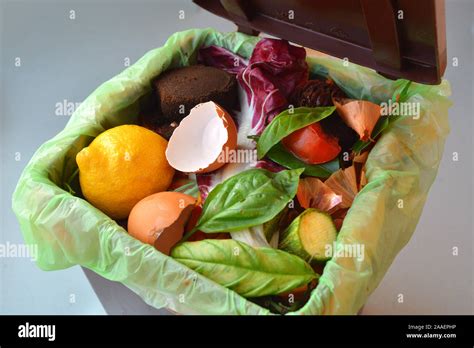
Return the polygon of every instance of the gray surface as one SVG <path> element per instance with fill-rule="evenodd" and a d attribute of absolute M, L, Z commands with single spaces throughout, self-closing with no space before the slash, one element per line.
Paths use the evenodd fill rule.
<path fill-rule="evenodd" d="M 0 189 L 0 243 L 21 243 L 21 235 L 15 218 L 10 208 L 10 198 L 19 175 L 37 147 L 61 130 L 67 122 L 68 116 L 55 116 L 55 104 L 64 100 L 80 102 L 100 84 L 124 69 L 124 58 L 129 57 L 132 63 L 150 49 L 162 45 L 168 36 L 177 31 L 197 27 L 211 26 L 224 31 L 235 30 L 234 25 L 198 9 L 188 1 L 0 1 L 1 61 L 0 130 L 1 134 Z M 450 111 L 452 133 L 447 142 L 445 154 L 437 180 L 433 186 L 415 235 L 408 245 L 399 255 L 381 284 L 370 298 L 364 309 L 363 314 L 440 313 L 473 313 L 473 248 L 472 199 L 473 195 L 472 126 L 472 44 L 473 1 L 447 0 L 447 29 L 449 62 L 453 56 L 459 57 L 459 66 L 455 68 L 449 65 L 445 76 L 452 84 L 454 105 Z M 27 259 L 0 259 L 0 313 L 95 314 L 151 314 L 166 313 L 149 307 L 122 285 L 110 282 L 89 271 L 85 275 L 78 267 L 56 272 L 43 272 Z M 185 20 L 178 20 L 178 10 L 185 10 Z M 22 67 L 14 67 L 15 57 L 21 57 Z M 459 152 L 459 162 L 452 162 L 452 152 Z M 70 20 L 68 14 L 71 9 L 76 11 L 76 20 Z M 453 246 L 459 247 L 459 256 L 453 256 L 451 252 Z M 404 294 L 404 302 L 399 304 L 396 297 L 400 294 Z M 16 152 L 21 153 L 21 161 L 15 161 Z M 71 294 L 75 295 L 76 303 L 69 302 Z"/>
<path fill-rule="evenodd" d="M 114 315 L 121 315 L 125 314 L 130 315 L 168 315 L 171 313 L 166 309 L 157 309 L 145 303 L 139 296 L 132 292 L 126 287 L 119 283 L 110 281 L 87 269 L 82 269 L 93 288 L 103 307 L 107 314 Z"/>

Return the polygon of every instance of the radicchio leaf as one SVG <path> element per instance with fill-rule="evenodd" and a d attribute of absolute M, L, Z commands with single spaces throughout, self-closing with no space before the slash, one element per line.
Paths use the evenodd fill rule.
<path fill-rule="evenodd" d="M 247 67 L 247 62 L 243 58 L 236 54 L 230 51 L 218 46 L 213 45 L 207 47 L 201 48 L 198 53 L 198 63 L 218 68 L 232 74 L 236 74 L 240 73 L 243 69 Z"/>
<path fill-rule="evenodd" d="M 309 70 L 306 61 L 306 52 L 304 48 L 289 44 L 288 41 L 277 39 L 271 39 L 262 39 L 256 46 L 249 61 L 249 65 L 257 65 L 264 73 L 267 78 L 272 81 L 275 86 L 280 89 L 281 94 L 286 98 L 290 96 L 296 87 L 305 83 L 308 79 Z"/>
<path fill-rule="evenodd" d="M 258 168 L 265 169 L 274 173 L 279 172 L 283 170 L 287 170 L 284 167 L 270 160 L 264 159 L 256 162 L 255 167 L 256 168 Z"/>
<path fill-rule="evenodd" d="M 221 47 L 211 46 L 200 49 L 198 56 L 198 62 L 219 68 L 231 73 L 236 74 L 239 82 L 247 96 L 247 102 L 253 108 L 252 129 L 252 134 L 260 134 L 268 123 L 279 113 L 288 106 L 288 98 L 293 92 L 295 88 L 303 84 L 308 80 L 309 70 L 305 60 L 306 54 L 304 48 L 292 45 L 284 40 L 264 38 L 257 43 L 248 64 L 239 56 Z"/>
<path fill-rule="evenodd" d="M 196 176 L 196 180 L 200 194 L 201 202 L 204 202 L 207 197 L 213 186 L 213 178 L 214 174 L 212 173 L 209 173 L 205 174 L 197 174 Z"/>
<path fill-rule="evenodd" d="M 306 53 L 304 48 L 294 46 L 283 40 L 275 39 L 262 39 L 255 47 L 248 65 L 238 76 L 239 82 L 246 92 L 249 103 L 253 107 L 254 113 L 252 121 L 252 126 L 253 134 L 260 134 L 268 123 L 288 105 L 288 98 L 296 87 L 304 83 L 308 80 L 308 66 L 305 60 Z"/>
<path fill-rule="evenodd" d="M 250 104 L 253 111 L 253 116 L 251 125 L 253 134 L 261 134 L 268 123 L 277 115 L 287 107 L 288 103 L 286 99 L 279 90 L 264 74 L 258 67 L 247 67 L 239 77 L 239 81 L 245 90 Z"/>

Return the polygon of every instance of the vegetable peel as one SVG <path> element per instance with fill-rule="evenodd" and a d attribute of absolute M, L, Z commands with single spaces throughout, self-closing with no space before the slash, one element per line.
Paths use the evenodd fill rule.
<path fill-rule="evenodd" d="M 346 124 L 358 133 L 361 141 L 372 141 L 371 136 L 373 130 L 381 114 L 381 107 L 374 103 L 363 100 L 356 100 L 345 98 L 333 98 L 333 102 L 336 107 L 336 109 L 340 116 Z"/>
<path fill-rule="evenodd" d="M 340 209 L 348 208 L 351 206 L 354 199 L 358 192 L 366 185 L 367 181 L 364 168 L 357 170 L 355 164 L 345 169 L 341 169 L 331 175 L 324 183 L 336 193 L 342 196 L 342 201 L 339 206 Z"/>
<path fill-rule="evenodd" d="M 300 180 L 297 192 L 297 198 L 300 205 L 306 209 L 311 208 L 315 208 L 321 211 L 331 213 L 337 209 L 342 202 L 342 195 L 336 193 L 327 185 L 319 179 L 312 177 L 307 177 Z"/>

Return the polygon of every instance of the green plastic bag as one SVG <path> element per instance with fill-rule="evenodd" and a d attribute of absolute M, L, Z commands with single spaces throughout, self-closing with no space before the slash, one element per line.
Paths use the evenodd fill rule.
<path fill-rule="evenodd" d="M 23 172 L 13 196 L 13 209 L 18 218 L 26 243 L 38 245 L 37 265 L 43 270 L 56 270 L 78 265 L 88 268 L 108 279 L 122 283 L 140 296 L 147 303 L 157 308 L 167 307 L 179 313 L 202 314 L 269 314 L 268 310 L 248 301 L 236 293 L 207 279 L 167 256 L 129 236 L 121 226 L 83 199 L 73 195 L 69 191 L 80 189 L 77 181 L 75 155 L 95 137 L 108 128 L 127 123 L 135 123 L 140 103 L 151 93 L 150 80 L 168 68 L 195 64 L 198 48 L 209 45 L 219 45 L 248 58 L 259 39 L 238 33 L 223 34 L 210 29 L 180 32 L 171 36 L 164 46 L 150 51 L 135 64 L 102 85 L 85 100 L 71 118 L 64 130 L 39 148 Z M 408 90 L 409 100 L 421 104 L 421 117 L 417 120 L 405 118 L 394 124 L 380 139 L 371 152 L 366 165 L 368 183 L 355 199 L 338 236 L 338 245 L 356 243 L 365 245 L 364 259 L 333 257 L 327 264 L 318 286 L 305 306 L 292 314 L 356 314 L 379 283 L 397 254 L 409 240 L 414 231 L 431 185 L 435 178 L 448 132 L 449 84 L 444 80 L 440 86 L 429 86 L 413 83 Z M 327 74 L 352 97 L 377 101 L 388 100 L 404 81 L 391 81 L 380 76 L 372 70 L 329 57 L 308 59 L 313 72 Z M 403 200 L 403 208 L 399 208 L 399 199 Z"/>

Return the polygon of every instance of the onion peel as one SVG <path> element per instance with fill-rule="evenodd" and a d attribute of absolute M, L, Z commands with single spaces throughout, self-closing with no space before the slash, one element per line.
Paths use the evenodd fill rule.
<path fill-rule="evenodd" d="M 337 194 L 342 196 L 342 201 L 339 206 L 340 209 L 350 208 L 354 199 L 357 194 L 367 183 L 364 166 L 359 166 L 360 163 L 357 163 L 345 169 L 341 169 L 332 174 L 324 183 Z"/>
<path fill-rule="evenodd" d="M 335 193 L 334 191 L 318 178 L 311 177 L 307 177 L 300 180 L 297 191 L 297 198 L 300 205 L 304 208 L 315 208 L 330 214 L 340 208 L 338 207 L 342 200 L 342 196 Z"/>
<path fill-rule="evenodd" d="M 361 141 L 374 141 L 371 138 L 371 134 L 381 114 L 381 106 L 365 100 L 357 100 L 346 98 L 333 98 L 333 103 L 336 107 L 337 112 L 346 124 L 348 126 L 355 130 L 359 135 Z"/>

